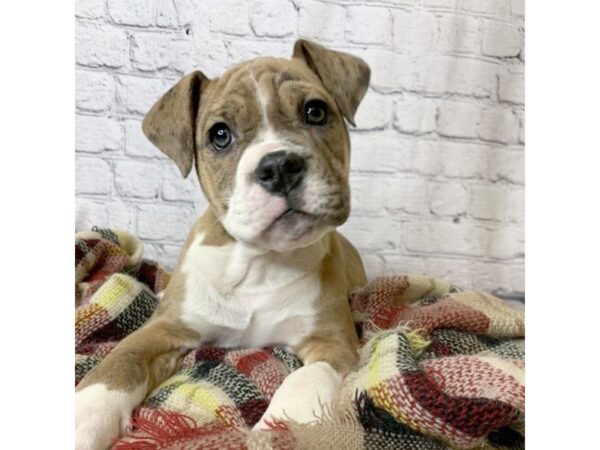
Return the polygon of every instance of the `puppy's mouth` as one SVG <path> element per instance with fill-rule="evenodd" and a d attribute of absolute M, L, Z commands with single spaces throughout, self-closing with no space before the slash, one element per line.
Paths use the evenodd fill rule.
<path fill-rule="evenodd" d="M 283 213 L 276 217 L 265 231 L 269 232 L 276 228 L 286 230 L 296 238 L 313 227 L 319 220 L 318 216 L 293 207 L 288 207 Z"/>
<path fill-rule="evenodd" d="M 313 217 L 315 216 L 304 211 L 293 208 L 289 208 L 286 210 L 279 216 L 273 221 L 273 224 L 278 222 L 281 221 L 288 220 L 292 218 L 304 218 L 302 217 L 309 218 Z"/>
<path fill-rule="evenodd" d="M 314 228 L 320 221 L 320 216 L 292 206 L 290 206 L 273 220 L 265 231 L 268 232 L 272 232 L 276 229 L 287 232 L 289 238 L 299 238 L 304 233 Z"/>
<path fill-rule="evenodd" d="M 297 246 L 307 244 L 313 242 L 320 230 L 324 230 L 323 216 L 292 207 L 288 206 L 281 214 L 274 219 L 261 235 L 271 246 L 274 250 L 281 251 L 288 250 Z"/>

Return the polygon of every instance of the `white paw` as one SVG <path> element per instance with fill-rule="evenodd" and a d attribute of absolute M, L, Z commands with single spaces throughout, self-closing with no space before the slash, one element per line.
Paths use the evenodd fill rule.
<path fill-rule="evenodd" d="M 75 450 L 105 450 L 124 432 L 128 430 L 132 411 L 139 401 L 139 392 L 131 393 L 125 391 L 109 390 L 102 384 L 94 384 L 76 392 L 75 399 Z"/>
<path fill-rule="evenodd" d="M 288 375 L 274 395 L 265 413 L 253 428 L 255 430 L 268 430 L 268 422 L 274 420 L 292 420 L 298 423 L 305 424 L 315 421 L 322 415 L 324 407 L 331 406 L 335 403 L 339 394 L 342 380 L 342 376 L 337 372 L 327 362 L 316 362 L 305 366 Z"/>

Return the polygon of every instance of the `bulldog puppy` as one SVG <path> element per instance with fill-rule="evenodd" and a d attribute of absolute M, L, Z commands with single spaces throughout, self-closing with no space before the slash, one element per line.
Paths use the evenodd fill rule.
<path fill-rule="evenodd" d="M 175 372 L 184 353 L 199 346 L 238 347 L 289 346 L 305 364 L 284 380 L 256 428 L 265 428 L 267 420 L 288 417 L 299 422 L 310 422 L 323 405 L 335 402 L 343 376 L 357 364 L 357 338 L 348 302 L 350 291 L 367 283 L 358 251 L 335 230 L 348 219 L 350 203 L 349 178 L 350 140 L 345 120 L 354 126 L 354 114 L 368 87 L 371 70 L 362 59 L 303 40 L 296 41 L 291 60 L 265 57 L 241 63 L 214 80 L 197 71 L 185 76 L 156 102 L 143 120 L 143 130 L 149 140 L 176 163 L 185 178 L 194 166 L 209 206 L 193 227 L 181 251 L 179 261 L 158 309 L 144 326 L 124 339 L 107 357 L 81 381 L 76 390 L 76 449 L 105 449 L 126 429 L 132 412 L 156 386 Z"/>

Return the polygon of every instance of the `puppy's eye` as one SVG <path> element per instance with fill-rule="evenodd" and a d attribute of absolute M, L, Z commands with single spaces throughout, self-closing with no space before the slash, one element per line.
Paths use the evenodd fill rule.
<path fill-rule="evenodd" d="M 209 138 L 214 148 L 218 150 L 222 150 L 229 146 L 233 140 L 231 131 L 227 125 L 227 124 L 220 122 L 215 124 L 210 128 L 209 133 Z"/>
<path fill-rule="evenodd" d="M 305 122 L 312 125 L 322 125 L 326 123 L 328 117 L 328 113 L 327 106 L 324 101 L 318 100 L 311 100 L 305 104 L 304 108 L 304 112 Z"/>

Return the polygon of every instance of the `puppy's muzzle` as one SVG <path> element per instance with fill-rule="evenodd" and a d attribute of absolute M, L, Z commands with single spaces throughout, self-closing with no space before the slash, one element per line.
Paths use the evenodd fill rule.
<path fill-rule="evenodd" d="M 274 195 L 286 197 L 301 183 L 305 172 L 306 166 L 304 158 L 294 152 L 282 151 L 276 151 L 266 155 L 260 160 L 255 172 L 256 182 L 268 192 Z"/>

